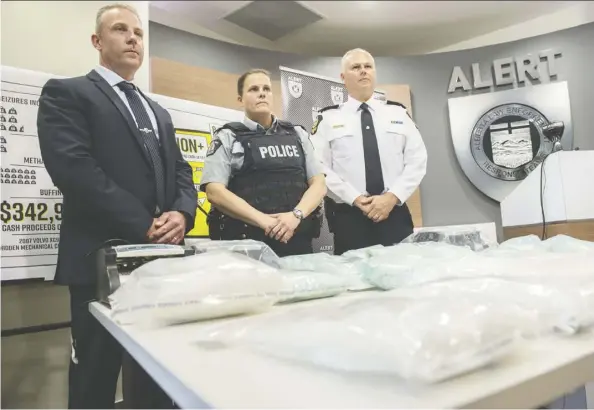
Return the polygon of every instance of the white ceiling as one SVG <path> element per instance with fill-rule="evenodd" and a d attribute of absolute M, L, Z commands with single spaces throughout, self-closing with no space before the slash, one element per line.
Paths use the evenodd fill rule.
<path fill-rule="evenodd" d="M 313 55 L 341 55 L 350 48 L 362 47 L 377 55 L 394 55 L 426 53 L 547 14 L 553 13 L 583 2 L 575 1 L 298 1 L 301 5 L 322 16 L 321 20 L 289 34 L 276 41 L 271 41 L 222 19 L 227 15 L 247 5 L 252 1 L 150 1 L 150 20 L 162 24 L 192 33 L 233 43 L 265 49 Z"/>

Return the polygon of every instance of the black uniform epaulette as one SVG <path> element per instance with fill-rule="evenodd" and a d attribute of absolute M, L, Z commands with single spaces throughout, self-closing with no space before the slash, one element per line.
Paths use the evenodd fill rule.
<path fill-rule="evenodd" d="M 289 121 L 277 119 L 277 123 L 280 124 L 285 127 L 292 127 L 295 125 Z"/>
<path fill-rule="evenodd" d="M 306 128 L 303 126 L 299 124 L 294 124 L 291 122 L 285 120 L 281 120 L 277 119 L 277 123 L 281 125 L 286 128 L 296 127 L 300 127 L 301 128 L 306 132 L 307 132 Z"/>
<path fill-rule="evenodd" d="M 214 131 L 214 135 L 215 134 L 224 129 L 229 129 L 235 133 L 242 132 L 250 131 L 248 127 L 244 124 L 241 122 L 231 122 L 225 124 L 219 128 Z"/>
<path fill-rule="evenodd" d="M 328 106 L 323 108 L 318 111 L 320 113 L 321 113 L 328 110 L 332 109 L 336 109 L 340 107 L 340 105 L 331 105 L 333 106 Z"/>
<path fill-rule="evenodd" d="M 399 106 L 405 109 L 407 115 L 412 121 L 412 117 L 409 112 L 406 106 L 398 102 L 388 100 L 386 103 L 388 105 L 394 105 Z M 418 125 L 414 124 L 416 128 L 418 129 Z M 414 123 L 414 121 L 412 122 Z"/>
<path fill-rule="evenodd" d="M 388 105 L 394 105 L 399 106 L 405 109 L 406 111 L 407 107 L 401 103 L 393 101 L 387 100 L 386 103 Z"/>

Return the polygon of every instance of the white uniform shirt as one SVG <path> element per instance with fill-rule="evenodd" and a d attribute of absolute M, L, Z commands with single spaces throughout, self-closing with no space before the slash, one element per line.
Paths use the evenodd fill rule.
<path fill-rule="evenodd" d="M 213 182 L 217 183 L 221 183 L 227 186 L 232 176 L 236 174 L 243 166 L 244 156 L 243 144 L 236 140 L 235 135 L 231 129 L 223 129 L 214 135 L 205 160 L 201 182 L 201 190 L 205 190 L 206 185 Z M 309 137 L 309 133 L 298 126 L 294 127 L 301 141 L 305 157 L 306 178 L 309 179 L 315 176 L 324 174 L 321 167 L 313 151 L 313 147 Z M 264 130 L 262 126 L 248 118 L 244 117 L 243 123 L 251 130 L 255 131 L 259 128 Z M 266 134 L 270 133 L 277 127 L 277 119 L 273 117 L 273 122 Z"/>
<path fill-rule="evenodd" d="M 349 100 L 335 109 L 329 109 L 320 114 L 323 118 L 314 127 L 311 139 L 314 146 L 316 155 L 322 164 L 328 190 L 328 196 L 337 202 L 351 205 L 358 196 L 367 195 L 362 131 L 360 102 L 349 96 Z M 371 98 L 367 103 L 373 119 L 380 156 L 385 192 L 393 192 L 400 200 L 400 204 L 404 204 L 420 184 L 426 172 L 427 152 L 419 131 L 404 107 L 380 102 Z"/>

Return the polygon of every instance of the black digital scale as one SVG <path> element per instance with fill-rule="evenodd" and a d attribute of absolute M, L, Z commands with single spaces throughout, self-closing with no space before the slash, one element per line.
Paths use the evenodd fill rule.
<path fill-rule="evenodd" d="M 171 245 L 149 244 L 142 244 L 140 245 L 123 245 L 106 247 L 98 250 L 96 254 L 97 282 L 97 300 L 102 303 L 109 305 L 108 297 L 116 290 L 120 287 L 122 282 L 121 277 L 126 276 L 139 267 L 149 262 L 157 259 L 182 257 L 196 254 L 197 252 L 195 248 L 191 246 Z"/>

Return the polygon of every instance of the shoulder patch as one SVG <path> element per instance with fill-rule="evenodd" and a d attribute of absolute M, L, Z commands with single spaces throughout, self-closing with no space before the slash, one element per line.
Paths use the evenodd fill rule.
<path fill-rule="evenodd" d="M 394 101 L 387 100 L 386 103 L 388 105 L 394 105 L 399 106 L 405 109 L 406 111 L 407 107 L 401 103 Z"/>
<path fill-rule="evenodd" d="M 311 134 L 311 135 L 315 135 L 318 129 L 318 127 L 321 122 L 323 118 L 324 117 L 320 114 L 319 113 L 312 127 Z"/>
<path fill-rule="evenodd" d="M 206 155 L 207 157 L 213 155 L 222 145 L 222 141 L 218 138 L 214 138 L 209 145 Z"/>
<path fill-rule="evenodd" d="M 335 109 L 339 108 L 340 105 L 331 105 L 333 106 L 328 106 L 323 108 L 318 111 L 320 113 L 321 113 L 328 110 Z"/>

